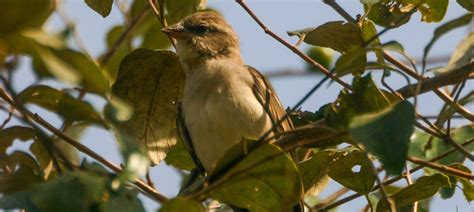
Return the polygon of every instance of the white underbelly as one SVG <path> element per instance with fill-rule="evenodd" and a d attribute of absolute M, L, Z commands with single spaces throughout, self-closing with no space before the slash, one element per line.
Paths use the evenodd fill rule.
<path fill-rule="evenodd" d="M 263 108 L 254 96 L 250 87 L 244 88 L 238 88 L 227 84 L 225 87 L 216 86 L 202 93 L 206 95 L 197 95 L 191 91 L 186 92 L 183 101 L 183 109 L 185 117 L 185 122 L 191 137 L 194 148 L 197 155 L 201 162 L 208 171 L 215 166 L 217 161 L 221 159 L 229 149 L 244 138 L 253 139 L 258 139 L 266 130 L 270 128 L 271 124 Z"/>

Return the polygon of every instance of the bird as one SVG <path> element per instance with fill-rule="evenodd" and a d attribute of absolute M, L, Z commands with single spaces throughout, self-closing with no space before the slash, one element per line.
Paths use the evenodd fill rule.
<path fill-rule="evenodd" d="M 270 83 L 258 70 L 245 64 L 241 55 L 238 35 L 219 13 L 211 11 L 195 12 L 176 23 L 161 30 L 176 40 L 176 51 L 186 76 L 183 95 L 180 107 L 182 113 L 181 117 L 184 121 L 184 130 L 188 132 L 191 148 L 204 172 L 214 172 L 218 161 L 223 159 L 227 151 L 244 139 L 257 140 L 268 131 L 272 130 L 267 137 L 276 136 L 281 133 L 293 129 L 293 125 L 290 119 L 285 116 L 286 112 Z"/>
<path fill-rule="evenodd" d="M 211 11 L 195 12 L 175 24 L 161 30 L 176 40 L 176 52 L 186 77 L 180 108 L 182 112 L 181 117 L 184 121 L 184 127 L 188 134 L 192 151 L 205 172 L 212 172 L 216 167 L 218 161 L 225 157 L 226 152 L 244 139 L 257 140 L 268 131 L 273 130 L 267 137 L 275 136 L 283 132 L 293 129 L 293 125 L 290 119 L 285 116 L 286 112 L 270 83 L 261 73 L 254 68 L 245 64 L 241 56 L 239 40 L 237 34 L 219 13 Z"/>
<path fill-rule="evenodd" d="M 246 139 L 253 140 L 262 140 L 262 138 L 277 138 L 281 133 L 292 130 L 294 127 L 275 91 L 268 80 L 256 69 L 245 64 L 241 55 L 238 35 L 219 13 L 211 11 L 195 12 L 175 24 L 164 28 L 161 30 L 176 41 L 176 52 L 186 76 L 183 95 L 181 102 L 177 104 L 177 125 L 183 141 L 195 163 L 198 172 L 204 175 L 218 172 L 218 162 L 229 158 L 228 151 Z M 302 201 L 293 207 L 292 211 L 303 211 Z M 192 187 L 192 180 L 183 188 Z M 236 207 L 230 206 L 236 211 L 245 211 Z"/>

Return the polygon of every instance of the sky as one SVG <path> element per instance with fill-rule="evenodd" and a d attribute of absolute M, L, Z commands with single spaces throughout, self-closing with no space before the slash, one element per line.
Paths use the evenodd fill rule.
<path fill-rule="evenodd" d="M 299 57 L 264 33 L 258 26 L 235 1 L 215 0 L 209 0 L 209 6 L 220 11 L 236 31 L 240 38 L 242 54 L 246 63 L 263 72 L 267 72 L 288 69 L 305 69 L 305 63 Z M 297 42 L 297 38 L 291 38 L 287 36 L 286 31 L 317 26 L 329 21 L 343 20 L 340 16 L 329 7 L 317 0 L 247 0 L 248 4 L 267 26 L 286 40 L 293 44 Z M 105 49 L 105 35 L 111 26 L 122 23 L 122 16 L 115 6 L 110 15 L 105 19 L 87 7 L 83 0 L 64 0 L 64 6 L 67 13 L 76 23 L 78 31 L 84 41 L 87 48 L 95 56 L 100 55 Z M 437 24 L 420 23 L 420 16 L 416 13 L 409 23 L 398 29 L 391 30 L 381 38 L 382 42 L 397 40 L 402 44 L 409 55 L 415 58 L 421 58 L 424 46 L 428 43 Z M 313 86 L 322 78 L 317 75 L 305 75 L 270 79 L 285 107 L 292 106 Z M 85 134 L 81 140 L 84 144 L 115 163 L 122 162 L 112 134 L 104 130 L 96 128 L 90 128 Z M 169 197 L 175 196 L 179 188 L 180 175 L 172 168 L 162 164 L 151 169 L 151 176 L 159 191 Z M 473 25 L 455 31 L 440 39 L 431 51 L 431 56 L 441 56 L 450 55 L 456 46 L 469 31 L 473 31 Z M 334 83 L 329 86 L 325 86 L 313 95 L 302 106 L 303 110 L 315 111 L 321 106 L 335 100 L 341 87 Z M 448 200 L 442 200 L 438 197 L 433 201 L 431 207 L 432 211 L 474 211 L 474 206 L 467 204 L 459 188 L 454 197 Z M 420 97 L 419 111 L 425 115 L 433 115 L 440 111 L 441 102 L 435 95 L 427 94 Z M 35 81 L 30 70 L 27 58 L 16 75 L 15 88 L 19 91 Z M 340 0 L 339 3 L 353 16 L 363 12 L 362 4 L 355 0 Z M 360 198 L 340 207 L 340 211 L 358 211 L 367 204 L 364 199 Z M 453 1 L 451 1 L 445 19 L 449 20 L 462 15 L 466 12 Z M 57 29 L 63 26 L 56 14 L 49 21 L 46 28 L 52 30 Z M 58 126 L 60 122 L 58 118 L 36 107 L 30 108 L 47 117 Z M 403 86 L 405 82 L 399 77 L 393 75 L 389 79 L 389 83 L 395 88 Z M 142 197 L 147 211 L 153 211 L 159 206 L 145 197 Z M 322 197 L 326 196 L 338 189 L 335 183 L 331 183 L 327 191 L 323 192 Z M 103 102 L 96 99 L 90 98 L 96 108 L 103 106 Z M 471 81 L 464 90 L 470 90 L 474 88 Z M 468 123 L 460 121 L 453 123 L 459 125 Z M 5 113 L 0 113 L 0 120 L 5 117 Z M 309 46 L 302 45 L 301 49 L 305 50 Z M 350 82 L 350 78 L 344 77 L 345 82 Z M 472 103 L 467 109 L 474 110 Z"/>

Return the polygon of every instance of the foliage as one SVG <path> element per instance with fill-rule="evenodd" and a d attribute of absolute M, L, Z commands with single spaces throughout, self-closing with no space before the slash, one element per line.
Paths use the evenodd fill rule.
<path fill-rule="evenodd" d="M 0 128 L 0 209 L 38 211 L 144 211 L 140 192 L 161 204 L 160 211 L 206 211 L 214 199 L 231 207 L 253 211 L 287 211 L 302 201 L 316 209 L 329 210 L 345 202 L 321 200 L 317 205 L 315 201 L 331 179 L 358 196 L 365 196 L 372 211 L 387 211 L 390 207 L 387 197 L 400 210 L 410 210 L 416 201 L 420 203 L 419 210 L 428 208 L 426 203 L 438 193 L 445 199 L 451 198 L 459 186 L 468 203 L 474 199 L 474 188 L 471 171 L 464 163 L 474 150 L 474 124 L 453 125 L 450 120 L 459 115 L 464 119 L 473 122 L 472 113 L 463 111 L 463 106 L 473 103 L 473 93 L 465 81 L 472 79 L 472 71 L 462 76 L 455 74 L 473 63 L 474 33 L 467 34 L 459 43 L 447 64 L 437 69 L 428 68 L 429 55 L 434 45 L 449 32 L 460 29 L 472 23 L 474 4 L 469 0 L 361 0 L 361 12 L 357 19 L 345 17 L 345 21 L 336 20 L 306 29 L 289 31 L 288 35 L 297 37 L 309 46 L 305 60 L 313 60 L 323 66 L 308 65 L 306 70 L 331 69 L 330 78 L 350 79 L 352 83 L 343 86 L 335 100 L 312 112 L 288 110 L 296 129 L 279 136 L 275 142 L 262 143 L 246 140 L 232 148 L 216 168 L 193 182 L 188 190 L 168 199 L 142 180 L 148 170 L 163 161 L 181 172 L 194 170 L 195 165 L 176 129 L 176 104 L 182 96 L 185 74 L 172 47 L 172 40 L 161 32 L 162 28 L 206 7 L 206 0 L 154 0 L 157 15 L 147 0 L 83 0 L 83 4 L 104 18 L 120 7 L 124 21 L 112 27 L 103 35 L 105 50 L 97 57 L 92 56 L 82 47 L 72 20 L 68 20 L 61 32 L 50 32 L 44 26 L 52 15 L 59 12 L 61 5 L 52 0 L 2 0 L 0 4 L 0 110 L 6 115 Z M 413 60 L 398 41 L 382 42 L 384 31 L 396 28 L 402 31 L 416 13 L 424 24 L 438 24 L 433 36 L 424 35 L 427 44 L 423 52 L 422 71 L 431 73 L 432 79 L 422 79 Z M 92 127 L 113 133 L 122 153 L 122 166 L 114 164 L 79 142 L 83 132 Z M 439 94 L 448 89 L 451 93 L 433 124 L 426 124 L 420 117 L 420 99 L 410 99 L 424 92 Z M 385 81 L 394 72 L 407 79 L 407 85 L 416 95 L 402 96 Z M 413 184 L 396 187 L 388 185 L 402 178 L 406 170 L 419 165 L 425 174 L 413 180 Z M 21 90 L 14 83 L 22 80 L 19 63 L 38 79 Z M 444 19 L 448 6 L 459 4 L 467 13 L 450 21 Z M 378 192 L 381 171 L 393 180 L 385 180 L 384 193 Z M 398 62 L 386 53 L 395 53 L 410 62 L 411 67 Z M 277 39 L 301 57 L 304 53 L 282 39 Z M 427 163 L 406 163 L 409 158 L 417 158 Z M 336 9 L 337 1 L 322 1 Z M 378 82 L 377 70 L 382 70 L 381 83 Z M 412 85 L 410 80 L 415 80 L 423 86 Z M 29 146 L 23 149 L 16 148 L 19 144 Z M 431 83 L 433 79 L 440 80 L 440 84 Z M 245 7 L 245 1 L 236 1 Z M 321 70 L 316 73 L 324 73 L 330 70 Z"/>

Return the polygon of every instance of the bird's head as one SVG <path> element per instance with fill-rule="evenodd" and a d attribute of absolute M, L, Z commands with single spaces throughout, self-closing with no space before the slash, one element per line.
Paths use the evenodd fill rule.
<path fill-rule="evenodd" d="M 238 37 L 232 28 L 224 19 L 221 15 L 215 12 L 207 11 L 205 12 L 198 12 L 186 17 L 177 23 L 162 29 L 162 31 L 172 37 L 177 41 L 176 44 L 177 52 L 182 62 L 190 64 L 197 63 L 211 59 L 222 58 L 234 58 L 240 60 L 240 53 Z"/>

